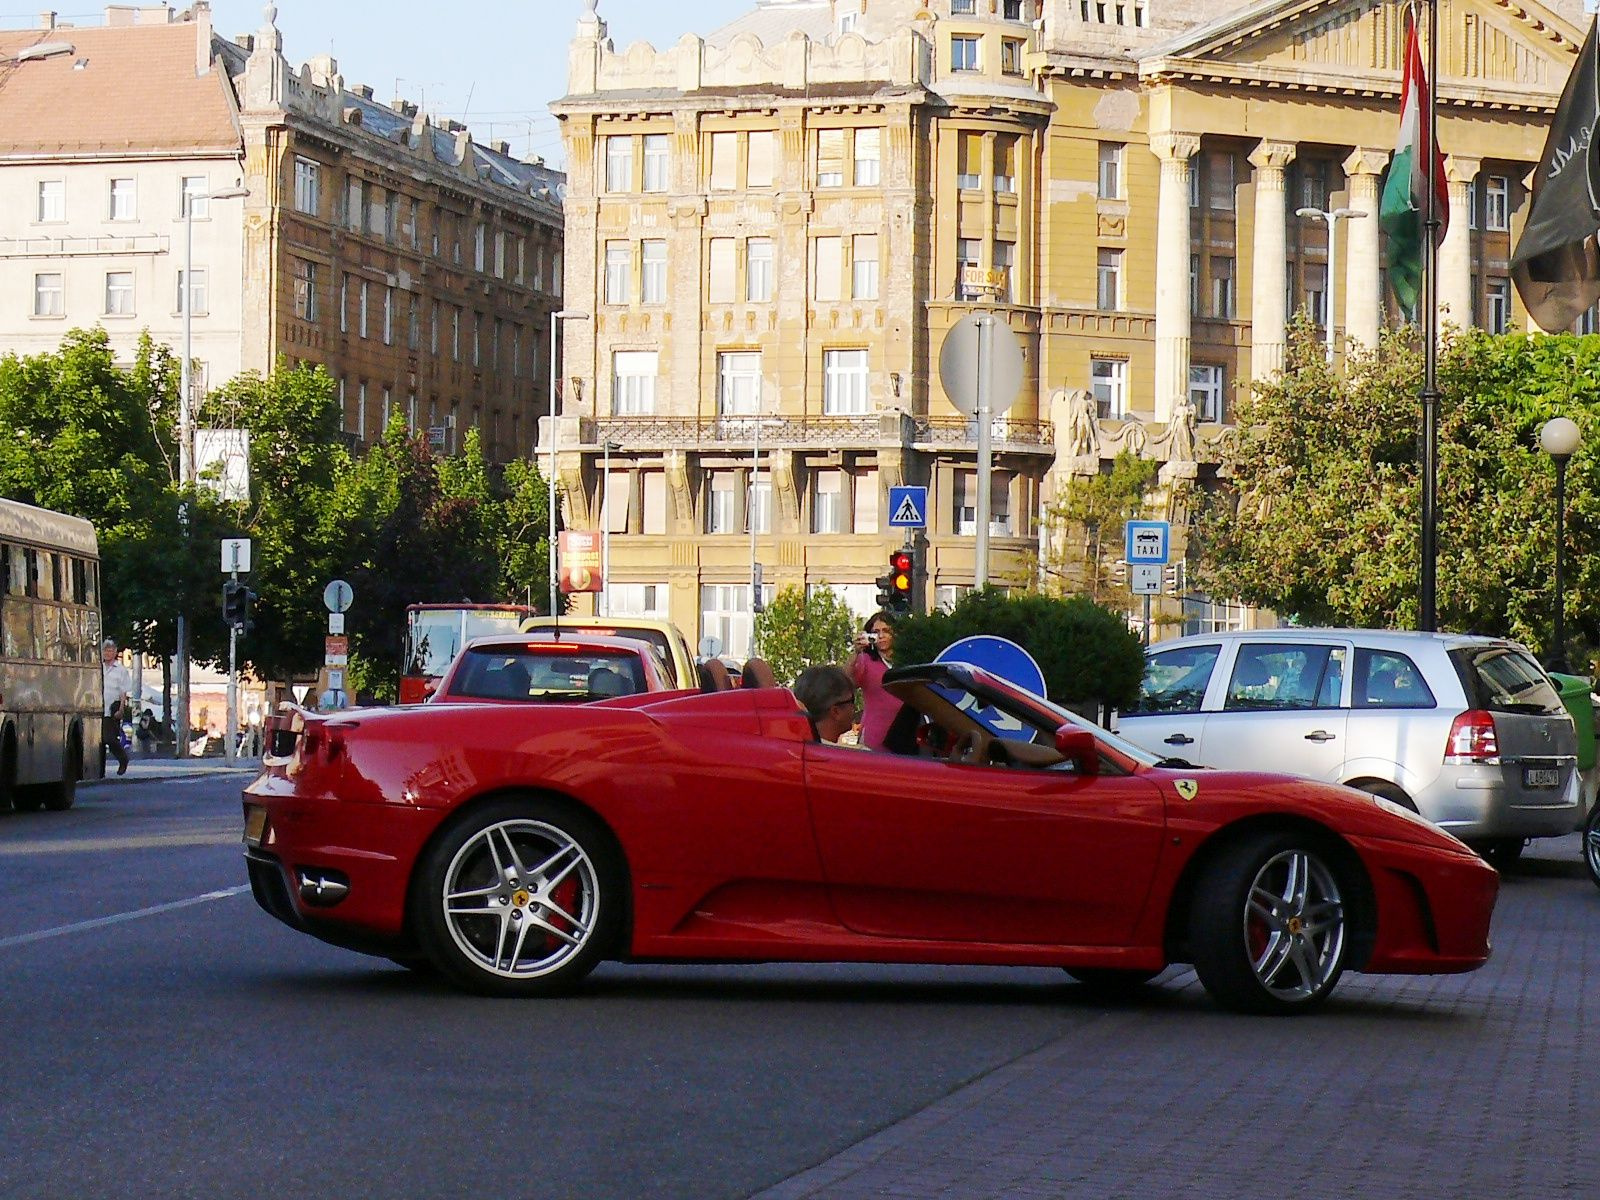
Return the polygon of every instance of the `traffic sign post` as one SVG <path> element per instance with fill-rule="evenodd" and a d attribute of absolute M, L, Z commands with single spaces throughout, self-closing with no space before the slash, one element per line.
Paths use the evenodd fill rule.
<path fill-rule="evenodd" d="M 1169 521 L 1128 521 L 1125 526 L 1125 559 L 1129 565 L 1132 576 L 1132 592 L 1144 596 L 1143 643 L 1148 647 L 1151 637 L 1152 611 L 1151 596 L 1160 592 L 1162 569 L 1169 560 L 1171 544 L 1171 526 Z"/>
<path fill-rule="evenodd" d="M 353 588 L 343 579 L 335 579 L 327 585 L 323 594 L 324 603 L 329 612 L 328 635 L 325 639 L 325 672 L 328 682 L 327 690 L 317 698 L 317 707 L 323 709 L 341 709 L 349 706 L 344 691 L 344 668 L 348 663 L 349 639 L 345 634 L 345 615 L 353 601 Z"/>
<path fill-rule="evenodd" d="M 1015 401 L 1024 377 L 1024 359 L 1021 344 L 1014 331 L 990 311 L 967 315 L 947 332 L 941 348 L 939 364 L 941 382 L 953 405 L 965 415 L 977 418 L 977 509 L 974 586 L 981 588 L 987 584 L 992 418 L 1007 411 Z"/>

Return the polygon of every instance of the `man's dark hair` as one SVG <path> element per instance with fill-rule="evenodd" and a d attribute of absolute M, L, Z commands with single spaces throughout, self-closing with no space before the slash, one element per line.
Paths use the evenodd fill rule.
<path fill-rule="evenodd" d="M 813 721 L 821 719 L 833 707 L 847 698 L 854 699 L 855 685 L 850 676 L 838 665 L 824 664 L 805 668 L 796 679 L 792 690 Z"/>

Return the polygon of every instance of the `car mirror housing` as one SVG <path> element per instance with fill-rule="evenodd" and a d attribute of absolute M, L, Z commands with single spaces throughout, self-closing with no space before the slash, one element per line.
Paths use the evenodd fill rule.
<path fill-rule="evenodd" d="M 1073 764 L 1078 774 L 1090 776 L 1099 774 L 1099 743 L 1092 733 L 1072 725 L 1062 725 L 1056 730 L 1055 743 L 1057 751 Z"/>

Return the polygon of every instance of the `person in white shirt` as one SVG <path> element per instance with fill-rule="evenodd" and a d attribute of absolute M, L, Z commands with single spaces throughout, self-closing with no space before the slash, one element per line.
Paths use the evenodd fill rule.
<path fill-rule="evenodd" d="M 133 684 L 131 674 L 121 661 L 115 640 L 107 637 L 102 644 L 103 695 L 102 752 L 102 771 L 106 752 L 110 752 L 119 761 L 118 776 L 126 773 L 130 756 L 122 740 L 122 717 L 130 700 Z"/>

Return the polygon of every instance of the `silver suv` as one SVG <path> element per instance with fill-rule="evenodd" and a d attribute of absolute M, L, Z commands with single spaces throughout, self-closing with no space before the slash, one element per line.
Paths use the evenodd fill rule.
<path fill-rule="evenodd" d="M 1206 766 L 1292 773 L 1356 787 L 1411 808 L 1501 863 L 1516 859 L 1527 838 L 1566 835 L 1583 823 L 1575 728 L 1556 689 L 1529 651 L 1514 642 L 1477 636 L 1368 630 L 1289 628 L 1193 636 L 1161 643 L 1148 649 L 1140 700 L 1120 717 L 1120 735 L 1152 752 Z"/>

